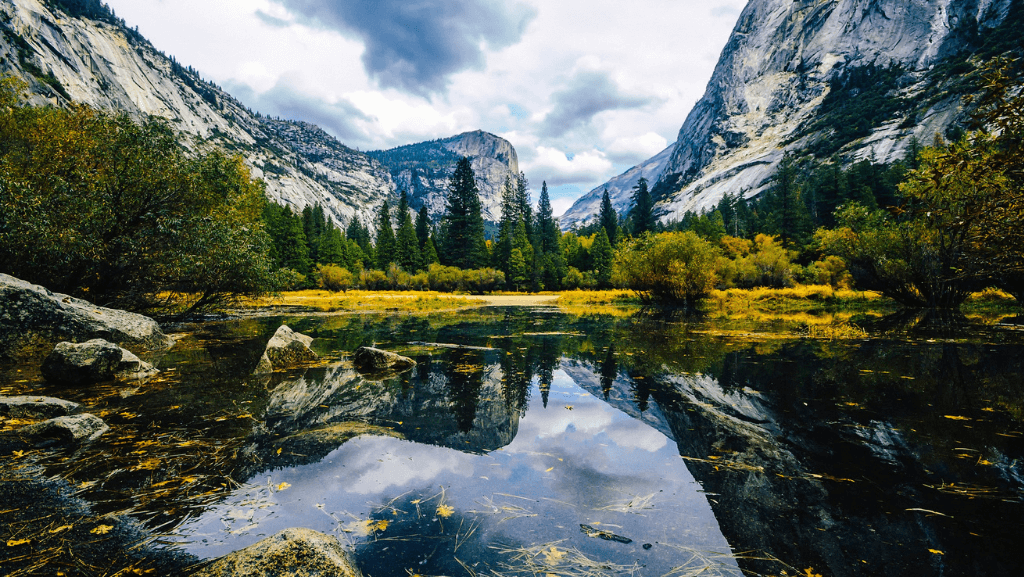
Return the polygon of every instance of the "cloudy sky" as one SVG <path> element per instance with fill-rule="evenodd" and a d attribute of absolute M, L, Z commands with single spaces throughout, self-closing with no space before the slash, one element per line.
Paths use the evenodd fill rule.
<path fill-rule="evenodd" d="M 673 142 L 688 112 L 702 94 L 745 0 L 412 0 L 106 0 L 116 12 L 162 50 L 231 92 L 249 107 L 269 115 L 315 122 L 348 145 L 364 150 L 388 148 L 480 129 L 508 138 L 518 152 L 521 167 L 536 191 L 547 180 L 557 214 L 590 189 L 657 153 Z"/>

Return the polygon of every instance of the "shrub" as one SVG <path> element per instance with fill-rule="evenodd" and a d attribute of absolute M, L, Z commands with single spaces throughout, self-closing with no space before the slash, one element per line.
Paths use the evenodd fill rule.
<path fill-rule="evenodd" d="M 691 309 L 710 294 L 716 280 L 715 265 L 720 252 L 710 243 L 691 231 L 644 236 L 623 245 L 616 256 L 615 265 L 628 288 L 634 290 L 643 301 L 660 301 L 680 303 Z"/>
<path fill-rule="evenodd" d="M 318 270 L 319 279 L 317 283 L 319 288 L 333 292 L 346 291 L 353 286 L 354 279 L 354 275 L 346 269 L 335 265 L 319 265 Z"/>
<path fill-rule="evenodd" d="M 364 270 L 359 273 L 359 283 L 362 288 L 366 290 L 383 290 L 387 288 L 388 284 L 388 277 L 383 271 L 372 269 L 374 270 Z"/>

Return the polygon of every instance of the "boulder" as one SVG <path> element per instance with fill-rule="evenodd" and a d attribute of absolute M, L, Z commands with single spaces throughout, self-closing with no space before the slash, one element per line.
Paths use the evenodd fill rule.
<path fill-rule="evenodd" d="M 49 381 L 68 384 L 86 384 L 113 380 L 123 356 L 122 349 L 118 346 L 101 339 L 95 339 L 82 343 L 60 342 L 44 360 L 41 370 L 44 377 Z"/>
<path fill-rule="evenodd" d="M 16 358 L 32 354 L 36 347 L 48 347 L 62 341 L 81 342 L 95 338 L 101 338 L 124 347 L 149 351 L 164 350 L 174 345 L 174 340 L 163 333 L 155 320 L 145 316 L 118 310 L 100 307 L 86 301 L 57 293 L 5 274 L 0 274 L 0 358 Z"/>
<path fill-rule="evenodd" d="M 313 530 L 304 528 L 293 528 L 284 530 L 255 544 L 220 558 L 192 575 L 196 577 L 277 577 L 281 576 L 298 577 L 363 577 L 350 556 L 335 538 Z"/>
<path fill-rule="evenodd" d="M 282 325 L 275 333 L 269 342 L 254 372 L 258 374 L 271 372 L 275 369 L 291 367 L 318 360 L 318 355 L 309 348 L 313 338 L 296 332 L 286 325 Z"/>
<path fill-rule="evenodd" d="M 41 370 L 44 377 L 53 382 L 69 384 L 85 384 L 108 381 L 116 379 L 129 380 L 139 380 L 151 377 L 159 372 L 152 365 L 141 360 L 133 353 L 103 339 L 93 339 L 83 343 L 60 342 L 44 360 Z"/>
<path fill-rule="evenodd" d="M 70 415 L 80 407 L 78 403 L 50 397 L 36 396 L 15 396 L 11 397 L 0 397 L 0 416 L 17 419 L 51 418 Z"/>
<path fill-rule="evenodd" d="M 83 413 L 75 415 L 59 417 L 23 427 L 13 433 L 27 444 L 38 447 L 43 447 L 56 444 L 63 445 L 77 444 L 94 440 L 109 430 L 109 426 L 100 418 L 88 413 Z"/>
<path fill-rule="evenodd" d="M 402 356 L 392 352 L 370 347 L 360 347 L 354 352 L 353 359 L 353 363 L 357 370 L 364 373 L 380 373 L 388 371 L 404 371 L 416 365 L 415 361 L 407 357 Z"/>

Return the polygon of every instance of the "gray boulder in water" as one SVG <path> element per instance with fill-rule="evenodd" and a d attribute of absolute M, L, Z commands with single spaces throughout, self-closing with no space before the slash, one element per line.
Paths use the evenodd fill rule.
<path fill-rule="evenodd" d="M 0 274 L 0 357 L 14 358 L 31 355 L 34 350 L 63 341 L 80 342 L 95 338 L 100 338 L 119 345 L 137 350 L 164 350 L 174 345 L 174 340 L 163 333 L 156 321 L 146 316 L 119 310 L 100 307 L 86 301 L 57 293 L 5 274 Z"/>
<path fill-rule="evenodd" d="M 143 361 L 129 351 L 102 339 L 95 339 L 82 343 L 60 342 L 45 359 L 41 368 L 42 375 L 49 381 L 68 384 L 85 384 L 108 381 L 116 379 L 137 380 L 150 377 L 159 372 L 151 365 Z"/>
<path fill-rule="evenodd" d="M 402 356 L 392 352 L 370 347 L 360 347 L 354 352 L 353 359 L 353 364 L 360 372 L 369 373 L 378 373 L 388 371 L 403 371 L 416 365 L 415 361 L 407 357 Z"/>
<path fill-rule="evenodd" d="M 77 403 L 51 397 L 37 396 L 14 396 L 10 397 L 0 397 L 0 416 L 17 419 L 32 418 L 50 418 L 69 415 L 75 412 L 81 406 Z"/>
<path fill-rule="evenodd" d="M 337 539 L 316 531 L 304 528 L 292 528 L 285 530 L 245 548 L 220 558 L 193 575 L 197 577 L 276 577 L 280 576 L 299 577 L 362 577 L 361 573 Z"/>
<path fill-rule="evenodd" d="M 269 342 L 254 372 L 258 374 L 268 373 L 276 369 L 292 367 L 306 363 L 315 361 L 319 359 L 318 355 L 309 348 L 313 338 L 294 331 L 286 325 L 282 325 L 275 333 Z"/>
<path fill-rule="evenodd" d="M 63 445 L 77 444 L 94 440 L 109 430 L 109 426 L 100 418 L 88 413 L 59 417 L 20 428 L 14 434 L 27 444 L 38 447 L 43 447 L 56 444 Z"/>

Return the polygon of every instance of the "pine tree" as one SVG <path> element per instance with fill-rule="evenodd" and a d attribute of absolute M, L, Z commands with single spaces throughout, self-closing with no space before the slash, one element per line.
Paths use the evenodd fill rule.
<path fill-rule="evenodd" d="M 432 264 L 439 264 L 440 262 L 436 248 L 435 237 L 431 234 L 427 239 L 427 240 L 424 244 L 421 255 L 424 268 L 428 268 Z"/>
<path fill-rule="evenodd" d="M 464 269 L 474 269 L 483 267 L 487 263 L 488 255 L 484 237 L 484 227 L 478 189 L 470 161 L 467 157 L 462 157 L 458 162 L 449 182 L 446 212 L 443 222 L 443 254 L 445 263 Z"/>
<path fill-rule="evenodd" d="M 532 206 L 531 199 L 528 187 L 528 181 L 524 173 L 520 172 L 515 179 L 515 202 L 517 209 L 518 217 L 524 222 L 526 230 L 527 238 L 534 239 Z"/>
<path fill-rule="evenodd" d="M 599 216 L 600 225 L 605 229 L 608 239 L 612 246 L 616 245 L 618 241 L 618 216 L 612 204 L 609 193 L 607 188 L 604 188 Z"/>
<path fill-rule="evenodd" d="M 538 202 L 537 221 L 537 227 L 540 239 L 536 246 L 539 257 L 541 282 L 544 288 L 551 290 L 559 290 L 567 270 L 561 244 L 561 234 L 559 230 L 558 221 L 554 218 L 546 182 L 542 182 L 541 194 Z"/>
<path fill-rule="evenodd" d="M 396 244 L 394 232 L 390 217 L 390 209 L 386 199 L 378 212 L 377 219 L 377 231 L 375 247 L 375 263 L 378 270 L 387 270 L 390 264 L 396 260 Z"/>
<path fill-rule="evenodd" d="M 633 206 L 630 213 L 631 227 L 631 231 L 634 237 L 638 237 L 646 232 L 656 232 L 657 227 L 657 223 L 653 213 L 653 200 L 650 194 L 647 180 L 642 176 L 633 188 L 633 194 L 632 198 Z"/>
<path fill-rule="evenodd" d="M 422 254 L 431 232 L 431 223 L 425 203 L 418 212 L 415 224 L 415 230 L 419 247 Z"/>
<path fill-rule="evenodd" d="M 516 197 L 516 191 L 511 175 L 506 175 L 505 181 L 502 187 L 501 204 L 501 216 L 498 226 L 498 235 L 493 247 L 493 266 L 505 273 L 507 281 L 511 286 L 512 280 L 510 268 L 510 260 L 513 246 L 512 245 L 517 223 L 520 219 Z"/>
<path fill-rule="evenodd" d="M 784 245 L 803 244 L 808 240 L 811 230 L 810 213 L 801 196 L 801 192 L 797 182 L 798 170 L 793 158 L 787 155 L 780 164 L 774 178 L 774 185 L 765 198 L 766 206 L 768 213 L 765 217 L 765 227 L 770 234 L 779 235 Z"/>
<path fill-rule="evenodd" d="M 516 223 L 515 232 L 512 241 L 512 251 L 509 268 L 511 277 L 516 290 L 520 290 L 525 283 L 531 281 L 534 261 L 534 250 L 527 236 L 525 221 L 521 220 Z M 518 263 L 517 258 L 522 260 L 522 270 L 517 269 Z"/>
<path fill-rule="evenodd" d="M 414 272 L 421 267 L 420 253 L 416 233 L 409 210 L 407 193 L 403 190 L 400 196 L 398 211 L 399 228 L 396 237 L 396 262 L 402 269 L 408 272 Z"/>

